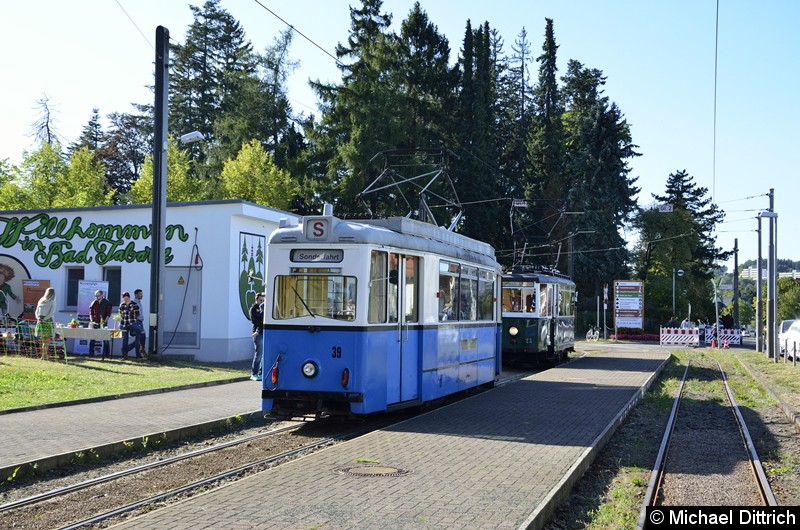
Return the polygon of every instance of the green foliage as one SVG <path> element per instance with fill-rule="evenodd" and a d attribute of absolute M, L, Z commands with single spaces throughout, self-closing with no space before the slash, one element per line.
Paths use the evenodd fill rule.
<path fill-rule="evenodd" d="M 275 165 L 272 157 L 266 152 L 258 141 L 254 139 L 242 146 L 241 150 L 236 158 L 225 162 L 220 179 L 220 191 L 222 199 L 241 199 L 271 207 L 284 210 L 288 209 L 294 196 L 299 188 L 286 171 L 279 168 Z"/>
<path fill-rule="evenodd" d="M 800 285 L 793 278 L 779 278 L 777 281 L 777 300 L 778 304 L 777 313 L 777 321 L 789 319 L 796 319 L 800 318 Z"/>
<path fill-rule="evenodd" d="M 190 202 L 202 200 L 207 198 L 208 183 L 191 174 L 192 163 L 186 151 L 179 148 L 174 141 L 169 141 L 168 146 L 167 157 L 166 196 L 167 202 Z M 141 177 L 132 185 L 129 196 L 130 203 L 137 204 L 152 204 L 153 180 L 154 171 L 152 157 L 148 157 L 145 161 Z"/>
<path fill-rule="evenodd" d="M 59 207 L 80 207 L 110 205 L 115 192 L 108 185 L 105 174 L 105 169 L 101 161 L 86 147 L 82 147 L 72 153 L 66 173 L 66 177 L 62 185 L 62 192 L 56 204 Z"/>
<path fill-rule="evenodd" d="M 645 281 L 646 303 L 645 311 L 662 323 L 667 321 L 671 315 L 672 285 L 673 270 L 683 269 L 684 277 L 676 278 L 676 312 L 682 316 L 686 315 L 689 303 L 692 307 L 692 319 L 714 322 L 715 315 L 712 280 L 718 261 L 727 258 L 726 254 L 716 247 L 713 233 L 717 224 L 722 221 L 724 215 L 706 196 L 708 190 L 695 184 L 693 178 L 683 170 L 669 175 L 664 195 L 653 195 L 658 202 L 672 205 L 672 212 L 661 212 L 654 208 L 641 210 L 632 225 L 641 233 L 634 255 L 634 269 L 638 278 Z"/>
<path fill-rule="evenodd" d="M 556 46 L 552 19 L 546 19 L 545 38 L 542 48 L 542 53 L 536 60 L 540 63 L 538 84 L 533 93 L 534 110 L 527 142 L 527 172 L 525 176 L 525 196 L 529 201 L 529 219 L 536 221 L 534 234 L 542 244 L 548 240 L 563 241 L 567 230 L 566 223 L 560 223 L 560 213 L 564 211 L 566 194 L 568 189 L 566 176 L 563 171 L 566 152 L 564 129 L 564 109 L 561 100 L 561 91 L 557 83 Z M 552 265 L 548 257 L 539 262 Z"/>
<path fill-rule="evenodd" d="M 226 112 L 233 108 L 243 79 L 255 70 L 255 60 L 250 42 L 246 40 L 243 28 L 228 12 L 220 7 L 220 0 L 207 0 L 202 7 L 189 5 L 195 19 L 186 31 L 186 43 L 173 45 L 170 104 L 170 132 L 176 136 L 195 130 L 202 132 L 208 142 L 193 145 L 193 159 L 202 161 L 206 159 L 205 149 L 214 143 L 215 137 L 214 123 Z"/>
<path fill-rule="evenodd" d="M 4 201 L 13 198 L 19 202 L 13 206 L 18 209 L 44 209 L 57 207 L 62 199 L 63 191 L 61 185 L 65 182 L 67 173 L 67 166 L 62 156 L 60 143 L 43 143 L 39 149 L 30 153 L 25 152 L 13 185 L 17 186 L 18 190 L 3 190 Z"/>
<path fill-rule="evenodd" d="M 566 151 L 564 171 L 570 186 L 565 191 L 567 212 L 583 212 L 567 218 L 567 227 L 575 235 L 571 254 L 578 291 L 584 295 L 579 301 L 580 308 L 589 308 L 595 296 L 602 293 L 603 284 L 628 277 L 629 254 L 622 232 L 636 210 L 635 197 L 639 190 L 635 185 L 636 179 L 629 176 L 628 160 L 639 155 L 632 141 L 630 129 L 618 107 L 601 94 L 605 79 L 599 70 L 587 68 L 575 60 L 570 60 L 564 79 L 564 100 L 569 110 L 564 116 Z"/>
<path fill-rule="evenodd" d="M 114 191 L 107 186 L 103 164 L 85 147 L 75 151 L 67 164 L 64 160 L 58 143 L 50 144 L 45 143 L 37 150 L 31 153 L 26 153 L 20 167 L 13 170 L 14 177 L 11 181 L 0 184 L 0 203 L 4 209 L 33 209 L 98 206 L 111 204 Z"/>
<path fill-rule="evenodd" d="M 88 148 L 89 151 L 93 153 L 100 147 L 103 135 L 100 120 L 99 109 L 93 108 L 90 120 L 84 128 L 80 136 L 76 142 L 70 145 L 68 150 L 71 155 L 83 148 Z"/>
<path fill-rule="evenodd" d="M 127 113 L 112 113 L 107 117 L 111 124 L 110 129 L 104 133 L 102 142 L 96 153 L 105 165 L 107 178 L 110 187 L 116 191 L 117 197 L 126 195 L 130 190 L 132 184 L 140 177 L 146 157 L 152 150 L 152 133 L 153 125 L 152 108 L 146 116 Z"/>
<path fill-rule="evenodd" d="M 455 141 L 461 160 L 453 167 L 453 178 L 460 201 L 465 204 L 464 219 L 459 231 L 467 236 L 493 243 L 499 235 L 500 204 L 493 199 L 499 197 L 501 192 L 496 173 L 498 153 L 495 134 L 496 64 L 492 51 L 492 35 L 488 22 L 473 31 L 468 23 L 464 43 L 463 72 L 459 97 Z"/>

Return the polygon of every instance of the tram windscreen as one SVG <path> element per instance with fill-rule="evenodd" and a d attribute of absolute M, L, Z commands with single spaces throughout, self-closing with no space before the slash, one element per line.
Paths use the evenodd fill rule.
<path fill-rule="evenodd" d="M 355 319 L 357 310 L 356 303 L 356 278 L 351 276 L 303 275 L 293 275 L 291 276 L 277 276 L 275 280 L 275 291 L 272 315 L 275 320 L 284 320 L 309 316 L 351 321 Z"/>
<path fill-rule="evenodd" d="M 504 282 L 502 293 L 502 308 L 503 312 L 516 312 L 537 313 L 537 300 L 535 286 L 534 282 Z"/>

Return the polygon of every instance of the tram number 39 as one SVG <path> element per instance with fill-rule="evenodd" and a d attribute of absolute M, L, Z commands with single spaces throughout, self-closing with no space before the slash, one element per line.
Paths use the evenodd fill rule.
<path fill-rule="evenodd" d="M 332 349 L 332 357 L 335 358 L 341 358 L 342 354 L 342 348 L 339 346 L 333 346 Z"/>

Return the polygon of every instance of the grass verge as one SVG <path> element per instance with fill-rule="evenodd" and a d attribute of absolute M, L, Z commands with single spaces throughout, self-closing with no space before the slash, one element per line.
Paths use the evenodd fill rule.
<path fill-rule="evenodd" d="M 131 361 L 123 361 L 118 359 L 101 361 L 92 358 L 70 357 L 68 364 L 58 363 L 31 358 L 5 356 L 0 358 L 0 410 L 4 410 L 106 396 L 113 396 L 122 394 L 237 378 L 247 375 L 247 370 L 240 367 L 220 364 L 165 360 L 154 363 Z"/>

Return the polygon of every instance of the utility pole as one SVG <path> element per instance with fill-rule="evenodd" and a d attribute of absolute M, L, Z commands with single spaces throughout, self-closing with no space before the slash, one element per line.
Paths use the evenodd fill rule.
<path fill-rule="evenodd" d="M 156 30 L 155 81 L 155 93 L 154 112 L 155 122 L 153 148 L 153 191 L 151 235 L 151 254 L 150 305 L 149 321 L 144 324 L 149 326 L 149 353 L 156 356 L 163 341 L 163 305 L 164 297 L 162 281 L 165 271 L 165 233 L 167 154 L 169 59 L 169 30 L 159 25 Z"/>
<path fill-rule="evenodd" d="M 571 281 L 574 275 L 574 233 L 570 231 L 568 237 L 568 276 Z"/>
<path fill-rule="evenodd" d="M 768 256 L 767 315 L 767 354 L 768 358 L 773 358 L 777 363 L 777 358 L 776 345 L 777 341 L 776 332 L 776 310 L 777 306 L 776 301 L 776 255 L 774 239 L 775 235 L 775 219 L 777 215 L 774 211 L 774 190 L 770 188 L 770 207 L 768 212 L 762 212 L 762 217 L 769 217 L 769 223 Z"/>
<path fill-rule="evenodd" d="M 733 312 L 734 326 L 738 329 L 740 328 L 739 313 L 739 302 L 738 257 L 738 238 L 734 238 L 734 260 L 733 283 L 733 299 L 732 303 L 733 307 Z"/>
<path fill-rule="evenodd" d="M 762 269 L 763 265 L 762 260 L 762 244 L 761 235 L 762 233 L 760 213 L 757 217 L 758 224 L 757 235 L 757 243 L 758 247 L 757 258 L 757 272 L 756 295 L 757 300 L 756 309 L 756 351 L 760 352 L 764 351 L 763 346 L 763 314 L 762 310 L 763 296 L 763 292 L 762 281 L 763 283 Z"/>

